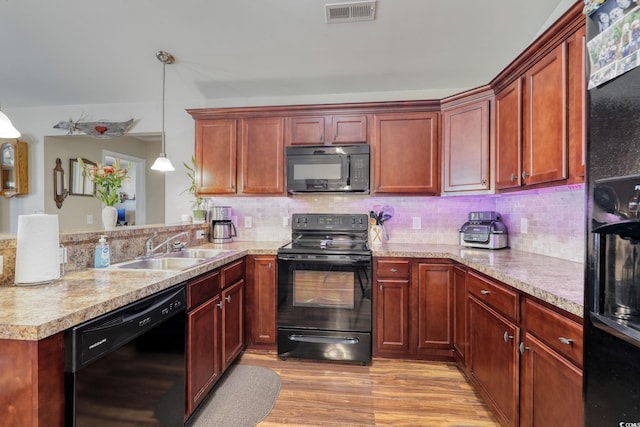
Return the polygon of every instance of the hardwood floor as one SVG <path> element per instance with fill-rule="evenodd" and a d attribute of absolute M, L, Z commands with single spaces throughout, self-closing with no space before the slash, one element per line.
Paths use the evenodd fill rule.
<path fill-rule="evenodd" d="M 274 410 L 257 426 L 264 427 L 289 425 L 302 426 L 374 426 L 495 427 L 500 425 L 456 365 L 439 362 L 407 361 L 377 359 L 369 366 L 290 359 L 282 361 L 273 353 L 263 353 L 248 351 L 241 356 L 238 363 L 269 367 L 280 375 L 282 386 Z"/>

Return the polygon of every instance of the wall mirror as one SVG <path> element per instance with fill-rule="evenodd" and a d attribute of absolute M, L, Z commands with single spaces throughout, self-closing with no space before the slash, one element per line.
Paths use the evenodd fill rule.
<path fill-rule="evenodd" d="M 93 196 L 95 192 L 95 185 L 83 171 L 77 158 L 70 159 L 69 174 L 69 195 L 88 196 Z M 88 165 L 98 166 L 97 164 L 87 159 L 83 158 L 83 162 Z"/>

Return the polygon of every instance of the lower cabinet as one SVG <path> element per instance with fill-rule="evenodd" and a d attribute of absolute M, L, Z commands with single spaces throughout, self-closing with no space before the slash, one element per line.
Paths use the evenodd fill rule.
<path fill-rule="evenodd" d="M 468 349 L 467 314 L 467 297 L 466 270 L 458 265 L 453 267 L 452 276 L 453 286 L 453 300 L 452 304 L 453 316 L 453 350 L 458 362 L 464 367 Z"/>
<path fill-rule="evenodd" d="M 247 322 L 246 341 L 248 347 L 274 350 L 277 346 L 277 330 L 276 307 L 277 283 L 276 257 L 272 255 L 256 255 L 247 257 L 247 290 L 246 313 Z"/>
<path fill-rule="evenodd" d="M 445 261 L 440 262 L 415 259 L 391 258 L 375 258 L 374 263 L 374 280 L 376 285 L 374 293 L 374 356 L 384 357 L 452 359 L 451 344 L 452 339 L 451 320 L 451 264 Z"/>
<path fill-rule="evenodd" d="M 197 407 L 201 403 L 225 370 L 243 349 L 244 343 L 244 261 L 240 260 L 198 277 L 187 283 L 187 358 L 186 391 L 187 395 L 186 416 L 190 416 Z"/>

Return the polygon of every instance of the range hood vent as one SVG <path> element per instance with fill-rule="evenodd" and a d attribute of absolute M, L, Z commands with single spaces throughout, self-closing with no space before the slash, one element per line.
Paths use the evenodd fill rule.
<path fill-rule="evenodd" d="M 363 21 L 367 21 L 374 20 L 375 17 L 376 1 L 356 1 L 345 3 L 327 4 L 325 5 L 326 17 L 326 23 L 339 23 Z"/>

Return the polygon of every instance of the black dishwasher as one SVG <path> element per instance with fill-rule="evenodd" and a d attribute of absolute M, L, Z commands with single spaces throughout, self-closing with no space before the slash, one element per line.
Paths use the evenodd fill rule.
<path fill-rule="evenodd" d="M 95 426 L 156 426 L 171 427 L 184 425 L 185 401 L 185 285 L 178 285 L 140 300 L 65 331 L 65 383 L 66 427 Z"/>

